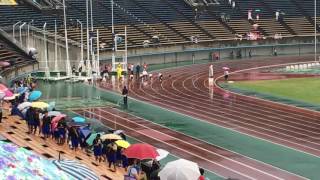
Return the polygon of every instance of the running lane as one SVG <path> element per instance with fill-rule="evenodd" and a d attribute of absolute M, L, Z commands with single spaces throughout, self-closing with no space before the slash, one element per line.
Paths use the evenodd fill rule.
<path fill-rule="evenodd" d="M 202 167 L 214 172 L 223 177 L 229 178 L 246 179 L 305 179 L 299 176 L 279 169 L 270 165 L 258 162 L 238 154 L 207 143 L 170 129 L 143 119 L 117 110 L 112 108 L 93 108 L 89 109 L 74 110 L 74 112 L 80 115 L 100 120 L 104 124 L 109 127 L 113 127 L 116 122 L 118 129 L 123 129 L 130 136 L 142 141 L 167 150 L 171 153 L 183 158 L 196 162 Z"/>

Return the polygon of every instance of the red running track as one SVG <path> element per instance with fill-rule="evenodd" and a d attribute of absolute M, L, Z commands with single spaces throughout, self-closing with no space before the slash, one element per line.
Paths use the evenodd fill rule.
<path fill-rule="evenodd" d="M 188 115 L 195 117 L 199 119 L 244 133 L 311 154 L 316 156 L 320 155 L 319 129 L 320 125 L 320 113 L 261 100 L 251 98 L 231 93 L 226 92 L 218 88 L 209 88 L 207 84 L 208 74 L 208 65 L 194 65 L 175 69 L 161 70 L 165 77 L 163 82 L 153 81 L 145 83 L 134 82 L 130 83 L 130 96 L 142 100 Z M 214 65 L 215 71 L 219 73 L 215 75 L 221 75 L 221 68 L 228 65 L 233 70 L 237 70 L 268 65 L 293 62 L 307 61 L 309 57 L 286 57 L 277 59 L 264 59 L 245 61 L 219 62 Z M 269 171 L 267 168 L 262 170 L 271 174 L 278 171 L 273 170 Z M 252 175 L 254 180 L 260 176 Z M 241 179 L 248 179 L 248 177 L 244 177 L 240 175 Z M 220 170 L 213 168 L 213 171 L 220 172 Z M 212 169 L 200 163 L 200 164 L 210 170 Z M 108 89 L 110 87 L 100 86 Z M 227 172 L 226 178 L 230 176 Z M 281 179 L 281 176 L 274 175 Z"/>
<path fill-rule="evenodd" d="M 247 179 L 253 180 L 254 179 L 290 179 L 295 180 L 304 179 L 304 178 L 261 162 L 248 158 L 244 156 L 221 148 L 197 139 L 191 137 L 184 134 L 146 120 L 117 110 L 112 108 L 94 108 L 90 109 L 85 109 L 75 110 L 74 112 L 86 117 L 98 119 L 104 124 L 109 127 L 114 127 L 116 121 L 116 129 L 123 129 L 126 133 L 126 134 L 143 142 L 151 144 L 156 147 L 165 149 L 175 155 L 198 163 L 202 167 L 219 175 L 226 178 Z"/>

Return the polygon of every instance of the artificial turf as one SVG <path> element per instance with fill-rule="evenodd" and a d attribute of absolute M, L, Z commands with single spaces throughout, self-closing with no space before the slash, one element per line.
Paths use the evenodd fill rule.
<path fill-rule="evenodd" d="M 234 82 L 233 84 L 229 84 L 230 87 L 238 88 L 243 90 L 254 91 L 254 92 L 266 94 L 289 99 L 314 104 L 320 104 L 320 97 L 319 93 L 320 85 L 320 78 L 295 78 L 276 80 L 269 80 L 247 81 L 242 81 Z"/>

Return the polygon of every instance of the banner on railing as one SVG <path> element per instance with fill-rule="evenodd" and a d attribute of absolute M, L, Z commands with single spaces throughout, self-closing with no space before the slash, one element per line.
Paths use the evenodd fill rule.
<path fill-rule="evenodd" d="M 0 0 L 0 5 L 17 5 L 16 1 L 14 0 Z"/>

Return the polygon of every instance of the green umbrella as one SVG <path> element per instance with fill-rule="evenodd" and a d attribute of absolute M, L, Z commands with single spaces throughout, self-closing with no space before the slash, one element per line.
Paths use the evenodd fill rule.
<path fill-rule="evenodd" d="M 90 147 L 92 145 L 94 140 L 98 134 L 102 135 L 106 133 L 102 132 L 99 132 L 97 133 L 92 133 L 86 141 L 86 142 Z"/>

